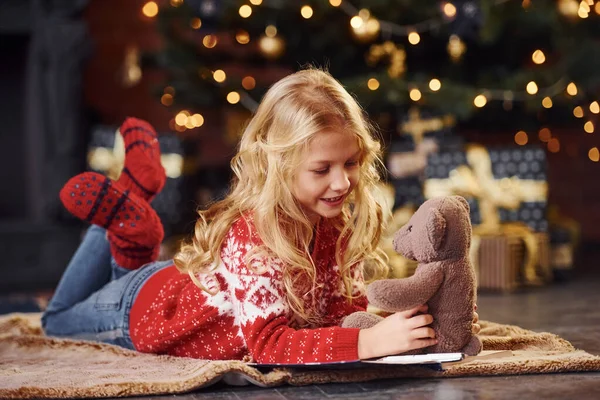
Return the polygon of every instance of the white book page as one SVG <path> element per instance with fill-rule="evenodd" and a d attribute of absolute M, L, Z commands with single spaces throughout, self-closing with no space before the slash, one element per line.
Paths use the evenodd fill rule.
<path fill-rule="evenodd" d="M 466 356 L 462 353 L 433 353 L 429 354 L 388 356 L 376 359 L 368 360 L 362 360 L 363 363 L 384 364 L 414 364 L 437 363 L 453 362 L 462 360 Z"/>

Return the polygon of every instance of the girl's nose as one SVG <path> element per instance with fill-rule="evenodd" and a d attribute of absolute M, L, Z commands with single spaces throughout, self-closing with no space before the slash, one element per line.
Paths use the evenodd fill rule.
<path fill-rule="evenodd" d="M 331 189 L 336 192 L 346 192 L 350 186 L 350 182 L 349 177 L 346 171 L 340 171 L 337 173 L 333 174 L 332 179 L 330 186 Z"/>

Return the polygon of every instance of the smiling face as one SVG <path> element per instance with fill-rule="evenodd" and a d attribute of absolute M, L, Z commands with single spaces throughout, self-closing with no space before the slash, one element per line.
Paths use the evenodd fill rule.
<path fill-rule="evenodd" d="M 361 152 L 358 145 L 357 139 L 354 135 L 338 130 L 330 130 L 317 133 L 309 143 L 308 148 L 303 155 L 302 161 L 293 180 L 292 193 L 312 223 L 316 224 L 320 217 L 333 218 L 340 214 L 345 200 L 356 186 L 359 176 Z"/>

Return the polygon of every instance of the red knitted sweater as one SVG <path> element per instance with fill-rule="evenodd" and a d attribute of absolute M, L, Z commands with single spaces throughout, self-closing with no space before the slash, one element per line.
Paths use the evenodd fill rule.
<path fill-rule="evenodd" d="M 150 278 L 141 289 L 132 307 L 130 318 L 130 334 L 137 351 L 207 359 L 242 359 L 265 363 L 299 363 L 356 360 L 359 330 L 339 327 L 342 318 L 355 311 L 364 311 L 367 305 L 361 269 L 357 267 L 353 272 L 355 279 L 354 294 L 358 296 L 350 304 L 342 294 L 344 290 L 335 258 L 335 244 L 339 233 L 325 219 L 317 228 L 313 255 L 317 269 L 317 289 L 305 296 L 305 301 L 312 302 L 324 322 L 320 328 L 296 329 L 294 319 L 284 300 L 285 289 L 281 280 L 283 264 L 280 260 L 270 261 L 257 271 L 246 266 L 244 259 L 248 251 L 261 243 L 251 225 L 253 221 L 240 219 L 231 228 L 224 241 L 221 252 L 221 261 L 211 276 L 198 276 L 205 287 L 220 289 L 216 295 L 210 295 L 196 286 L 187 274 L 180 274 L 174 266 L 165 268 Z"/>

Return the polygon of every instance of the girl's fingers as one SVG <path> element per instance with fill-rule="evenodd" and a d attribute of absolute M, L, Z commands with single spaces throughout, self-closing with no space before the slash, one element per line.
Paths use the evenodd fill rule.
<path fill-rule="evenodd" d="M 420 327 L 422 328 L 418 328 L 411 331 L 411 335 L 413 339 L 434 339 L 435 337 L 435 332 L 432 328 L 428 327 Z"/>
<path fill-rule="evenodd" d="M 427 311 L 429 309 L 428 308 L 427 304 L 424 304 L 405 311 L 401 311 L 397 313 L 401 315 L 406 318 L 409 318 L 419 313 L 423 313 Z"/>
<path fill-rule="evenodd" d="M 429 314 L 419 314 L 409 319 L 409 326 L 413 329 L 423 327 L 428 325 L 432 323 L 433 321 L 433 316 Z"/>
<path fill-rule="evenodd" d="M 473 323 L 477 323 L 479 321 L 479 317 L 477 312 L 473 312 Z"/>
<path fill-rule="evenodd" d="M 438 343 L 437 339 L 422 339 L 415 341 L 415 345 L 413 349 L 418 349 L 432 346 Z"/>

